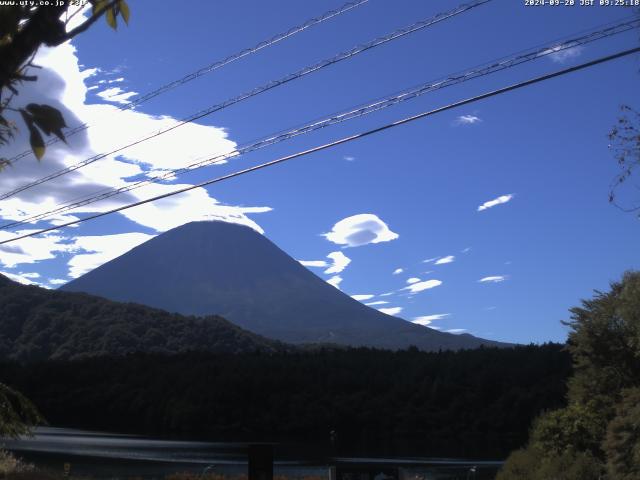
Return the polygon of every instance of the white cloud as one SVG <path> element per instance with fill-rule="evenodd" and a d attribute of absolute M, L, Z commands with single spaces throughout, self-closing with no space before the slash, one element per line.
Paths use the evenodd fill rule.
<path fill-rule="evenodd" d="M 371 294 L 360 294 L 358 295 L 352 295 L 351 297 L 356 300 L 359 301 L 364 301 L 372 299 L 375 295 Z"/>
<path fill-rule="evenodd" d="M 328 253 L 327 257 L 333 261 L 333 265 L 323 272 L 326 274 L 333 274 L 342 272 L 351 262 L 351 259 L 339 251 Z"/>
<path fill-rule="evenodd" d="M 398 314 L 402 312 L 403 308 L 401 307 L 391 307 L 389 308 L 382 308 L 378 309 L 380 312 L 393 316 Z"/>
<path fill-rule="evenodd" d="M 127 92 L 123 90 L 119 87 L 112 87 L 97 93 L 96 95 L 107 101 L 120 104 L 126 104 L 130 103 L 129 98 L 136 96 L 138 92 Z"/>
<path fill-rule="evenodd" d="M 425 290 L 434 288 L 442 285 L 443 281 L 433 279 L 412 284 L 406 287 L 402 288 L 402 290 L 408 290 L 412 293 L 418 293 Z"/>
<path fill-rule="evenodd" d="M 395 269 L 392 273 L 393 275 L 397 275 L 403 273 L 404 271 L 404 269 L 402 268 L 399 268 Z"/>
<path fill-rule="evenodd" d="M 76 278 L 115 258 L 120 256 L 144 242 L 153 238 L 153 235 L 141 233 L 124 233 L 120 234 L 97 236 L 87 236 L 75 238 L 73 242 L 73 251 L 78 253 L 69 260 L 69 277 Z"/>
<path fill-rule="evenodd" d="M 435 265 L 438 265 L 451 263 L 455 261 L 455 256 L 451 255 L 443 257 L 442 257 L 435 261 Z"/>
<path fill-rule="evenodd" d="M 564 44 L 561 44 L 541 52 L 539 56 L 548 56 L 553 62 L 563 64 L 570 60 L 581 56 L 584 49 L 581 45 L 572 46 Z"/>
<path fill-rule="evenodd" d="M 299 261 L 303 266 L 310 267 L 326 268 L 328 265 L 327 261 L 321 260 L 308 260 L 310 261 L 304 260 L 299 260 Z"/>
<path fill-rule="evenodd" d="M 388 292 L 378 295 L 381 297 L 391 296 L 392 295 L 396 293 L 395 291 L 391 291 L 393 292 Z"/>
<path fill-rule="evenodd" d="M 70 280 L 61 279 L 57 279 L 53 278 L 55 279 L 49 279 L 48 283 L 52 285 L 62 285 L 68 282 Z"/>
<path fill-rule="evenodd" d="M 31 264 L 42 261 L 54 259 L 61 253 L 67 252 L 71 249 L 71 245 L 67 242 L 65 238 L 55 234 L 46 234 L 41 236 L 22 239 L 17 243 L 0 246 L 0 265 L 8 268 L 12 268 L 22 264 Z M 12 232 L 5 230 L 0 231 L 0 241 L 6 240 L 34 232 L 36 230 L 30 229 L 28 230 L 20 230 Z"/>
<path fill-rule="evenodd" d="M 483 120 L 477 116 L 473 115 L 462 115 L 457 117 L 456 121 L 454 123 L 457 125 L 470 125 L 481 122 Z"/>
<path fill-rule="evenodd" d="M 484 283 L 497 283 L 505 281 L 505 280 L 509 277 L 501 275 L 498 275 L 494 276 L 487 276 L 482 278 L 477 282 Z"/>
<path fill-rule="evenodd" d="M 440 257 L 433 257 L 431 258 L 426 259 L 421 263 L 431 263 L 437 260 Z"/>
<path fill-rule="evenodd" d="M 447 333 L 458 334 L 464 333 L 467 332 L 467 329 L 457 328 L 455 329 L 450 329 L 446 330 Z"/>
<path fill-rule="evenodd" d="M 485 202 L 477 208 L 477 211 L 482 211 L 493 207 L 498 205 L 508 203 L 514 196 L 514 194 L 506 194 L 508 195 L 503 195 L 492 200 Z"/>
<path fill-rule="evenodd" d="M 364 305 L 371 306 L 384 305 L 390 303 L 386 301 L 376 301 L 374 302 L 367 303 Z"/>
<path fill-rule="evenodd" d="M 350 162 L 355 161 L 356 158 L 353 156 L 347 155 L 342 157 L 344 158 L 343 159 Z"/>
<path fill-rule="evenodd" d="M 330 263 L 323 260 L 298 260 L 304 266 L 309 267 L 328 268 L 323 272 L 326 274 L 334 274 L 342 272 L 351 262 L 351 259 L 339 251 L 328 253 L 327 257 L 333 262 Z"/>
<path fill-rule="evenodd" d="M 39 285 L 27 276 L 19 274 L 9 273 L 11 272 L 0 271 L 0 275 L 1 274 L 9 278 L 9 279 L 24 285 Z"/>
<path fill-rule="evenodd" d="M 421 281 L 421 279 L 416 277 L 412 277 L 406 280 L 407 285 L 408 284 L 412 284 L 417 283 Z"/>
<path fill-rule="evenodd" d="M 42 163 L 29 158 L 12 165 L 11 174 L 3 177 L 3 191 L 8 191 L 78 162 L 178 124 L 179 120 L 173 117 L 146 114 L 138 109 L 120 110 L 116 105 L 86 102 L 89 79 L 103 73 L 97 68 L 81 70 L 74 45 L 67 43 L 53 49 L 41 48 L 34 62 L 45 67 L 38 71 L 38 82 L 26 82 L 19 93 L 23 102 L 46 103 L 60 109 L 70 127 L 88 122 L 91 128 L 68 139 L 69 146 L 59 143 L 49 146 Z M 127 186 L 146 176 L 185 166 L 196 160 L 235 151 L 236 144 L 227 138 L 227 132 L 222 128 L 191 123 L 115 155 L 111 155 L 79 170 L 18 194 L 0 203 L 0 216 L 4 221 L 19 220 L 52 209 L 75 198 L 93 194 L 108 187 Z M 170 198 L 123 211 L 119 215 L 137 224 L 162 232 L 191 221 L 211 219 L 221 220 L 247 225 L 262 233 L 263 229 L 246 215 L 271 211 L 270 207 L 250 207 L 225 205 L 209 195 L 206 189 L 201 188 Z M 56 258 L 62 253 L 80 253 L 81 257 L 68 263 L 76 275 L 86 270 L 89 265 L 98 266 L 101 251 L 107 252 L 106 246 L 91 254 L 84 253 L 64 232 L 25 240 L 0 248 L 2 258 L 0 264 L 10 268 L 22 263 L 32 263 Z M 152 185 L 81 208 L 85 214 L 98 213 L 192 184 L 165 183 Z M 21 132 L 3 154 L 10 158 L 28 148 L 28 138 Z M 55 225 L 78 217 L 67 212 L 38 224 Z M 116 101 L 122 102 L 135 93 L 113 88 L 107 93 L 116 95 Z M 0 232 L 0 240 L 9 238 L 16 233 Z M 105 82 L 121 82 L 125 78 L 119 77 Z M 122 235 L 143 235 L 131 232 Z M 98 95 L 107 96 L 104 90 Z"/>
<path fill-rule="evenodd" d="M 20 275 L 24 277 L 30 279 L 34 279 L 39 278 L 42 276 L 38 273 L 22 273 L 21 271 Z"/>
<path fill-rule="evenodd" d="M 414 323 L 425 326 L 430 324 L 434 321 L 443 319 L 450 316 L 449 312 L 444 314 L 438 314 L 430 315 L 415 317 L 412 321 L 412 323 Z"/>
<path fill-rule="evenodd" d="M 472 249 L 471 247 L 467 247 L 460 252 L 462 253 L 467 253 L 471 251 Z"/>
<path fill-rule="evenodd" d="M 338 289 L 340 289 L 339 285 L 343 280 L 343 278 L 338 275 L 335 275 L 327 280 L 327 283 L 331 284 L 333 286 Z"/>
<path fill-rule="evenodd" d="M 352 247 L 391 241 L 400 237 L 397 233 L 391 231 L 387 225 L 380 218 L 373 214 L 359 214 L 342 219 L 333 226 L 332 231 L 323 235 L 330 241 L 336 244 Z"/>

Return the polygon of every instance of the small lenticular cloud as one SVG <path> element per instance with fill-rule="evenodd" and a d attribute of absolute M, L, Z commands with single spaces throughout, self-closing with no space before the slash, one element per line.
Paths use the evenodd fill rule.
<path fill-rule="evenodd" d="M 483 283 L 499 283 L 505 281 L 507 278 L 507 276 L 497 275 L 495 276 L 489 276 L 481 278 L 478 282 Z"/>
<path fill-rule="evenodd" d="M 482 119 L 474 115 L 460 115 L 462 116 L 458 116 L 455 122 L 456 125 L 470 125 L 481 122 L 483 120 Z"/>
<path fill-rule="evenodd" d="M 444 314 L 438 314 L 430 315 L 415 317 L 411 322 L 419 325 L 426 326 L 430 324 L 434 321 L 443 319 L 450 316 L 449 312 Z"/>
<path fill-rule="evenodd" d="M 357 294 L 355 295 L 351 295 L 351 297 L 355 300 L 360 301 L 364 301 L 372 299 L 375 295 L 371 294 Z"/>
<path fill-rule="evenodd" d="M 477 211 L 482 211 L 493 207 L 502 204 L 509 202 L 514 196 L 514 194 L 506 194 L 508 195 L 503 195 L 492 200 L 486 202 L 481 205 L 477 208 Z"/>
<path fill-rule="evenodd" d="M 444 264 L 451 263 L 455 261 L 455 256 L 451 255 L 437 259 L 439 260 L 435 261 L 435 265 L 439 265 Z"/>
<path fill-rule="evenodd" d="M 403 308 L 401 307 L 391 307 L 389 308 L 383 308 L 377 309 L 381 312 L 391 316 L 396 315 L 402 312 Z"/>

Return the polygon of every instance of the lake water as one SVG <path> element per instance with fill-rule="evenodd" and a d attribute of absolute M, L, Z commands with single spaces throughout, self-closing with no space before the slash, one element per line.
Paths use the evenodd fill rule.
<path fill-rule="evenodd" d="M 36 466 L 61 472 L 65 463 L 70 464 L 72 475 L 88 475 L 98 478 L 127 478 L 131 477 L 160 478 L 173 473 L 182 472 L 202 473 L 212 472 L 233 476 L 247 474 L 247 457 L 248 443 L 218 442 L 208 442 L 156 439 L 139 436 L 45 427 L 37 429 L 33 437 L 17 440 L 3 440 L 4 448 Z M 333 465 L 366 468 L 373 466 L 404 468 L 405 480 L 430 480 L 461 479 L 486 480 L 494 477 L 500 462 L 484 462 L 437 458 L 417 457 L 370 458 L 366 457 L 333 457 L 316 454 L 314 449 L 300 445 L 274 444 L 275 459 L 274 474 L 297 478 L 308 476 L 329 478 L 329 468 Z"/>

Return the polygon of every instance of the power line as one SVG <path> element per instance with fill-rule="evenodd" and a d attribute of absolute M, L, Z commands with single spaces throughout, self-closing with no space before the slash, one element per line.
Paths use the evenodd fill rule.
<path fill-rule="evenodd" d="M 322 128 L 366 115 L 436 90 L 490 74 L 550 55 L 630 30 L 640 25 L 640 18 L 634 18 L 613 24 L 609 24 L 590 31 L 578 37 L 566 37 L 561 44 L 555 41 L 458 73 L 453 74 L 443 79 L 426 83 L 399 93 L 304 125 L 245 145 L 233 151 L 202 160 L 182 168 L 176 169 L 116 188 L 108 188 L 91 195 L 74 199 L 51 210 L 0 226 L 0 230 L 10 228 L 59 214 L 131 191 L 159 181 L 169 179 L 181 174 L 214 164 L 218 164 L 227 160 Z"/>
<path fill-rule="evenodd" d="M 295 26 L 284 32 L 280 33 L 249 48 L 236 52 L 221 60 L 212 63 L 182 77 L 134 99 L 128 103 L 119 107 L 120 111 L 131 109 L 155 97 L 236 61 L 277 43 L 318 24 L 347 12 L 368 2 L 370 0 L 355 0 L 343 4 L 340 8 L 328 11 L 318 17 L 312 18 L 299 25 Z M 66 138 L 88 129 L 90 125 L 85 123 L 64 132 Z M 8 160 L 12 163 L 32 154 L 32 150 L 26 150 Z M 44 144 L 48 146 L 60 141 L 57 137 L 52 137 Z"/>
<path fill-rule="evenodd" d="M 342 52 L 332 57 L 281 78 L 262 85 L 233 98 L 207 108 L 191 115 L 180 121 L 176 124 L 108 152 L 96 155 L 27 184 L 4 194 L 0 195 L 0 200 L 4 200 L 21 192 L 77 170 L 96 161 L 147 141 L 187 124 L 195 121 L 235 104 L 305 76 L 374 48 L 418 31 L 487 3 L 493 0 L 478 0 L 472 3 L 462 4 L 454 9 L 415 23 L 363 44 L 358 45 L 347 51 Z"/>
<path fill-rule="evenodd" d="M 262 148 L 339 123 L 357 118 L 437 90 L 487 75 L 572 48 L 625 32 L 640 26 L 640 18 L 634 18 L 599 27 L 585 33 L 578 37 L 566 37 L 559 45 L 558 40 L 506 57 L 494 61 L 459 73 L 455 73 L 443 79 L 426 83 L 387 97 L 304 125 L 245 145 L 235 150 L 157 175 L 151 175 L 145 179 L 116 188 L 108 188 L 87 196 L 79 197 L 48 211 L 39 213 L 27 218 L 2 225 L 0 229 L 11 228 L 59 214 L 124 193 L 201 168 L 219 163 Z"/>
<path fill-rule="evenodd" d="M 363 132 L 349 136 L 318 146 L 251 167 L 170 192 L 116 208 L 111 210 L 86 217 L 55 226 L 33 232 L 0 242 L 1 245 L 67 227 L 115 213 L 131 208 L 177 195 L 197 188 L 201 188 L 210 185 L 282 163 L 359 139 L 445 111 L 545 81 L 639 52 L 640 46 L 594 60 L 511 85 L 415 115 Z"/>

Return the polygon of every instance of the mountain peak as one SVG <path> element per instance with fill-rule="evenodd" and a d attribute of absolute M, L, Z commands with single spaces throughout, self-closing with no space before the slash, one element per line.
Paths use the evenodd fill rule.
<path fill-rule="evenodd" d="M 436 331 L 381 313 L 362 304 L 330 285 L 301 265 L 265 237 L 248 226 L 220 221 L 198 221 L 183 225 L 156 237 L 64 286 L 61 290 L 86 292 L 118 301 L 133 302 L 187 315 L 219 315 L 246 329 L 265 336 L 292 343 L 328 343 L 398 349 L 413 345 L 426 350 L 445 348 L 467 348 L 498 343 L 469 336 L 459 336 Z"/>

